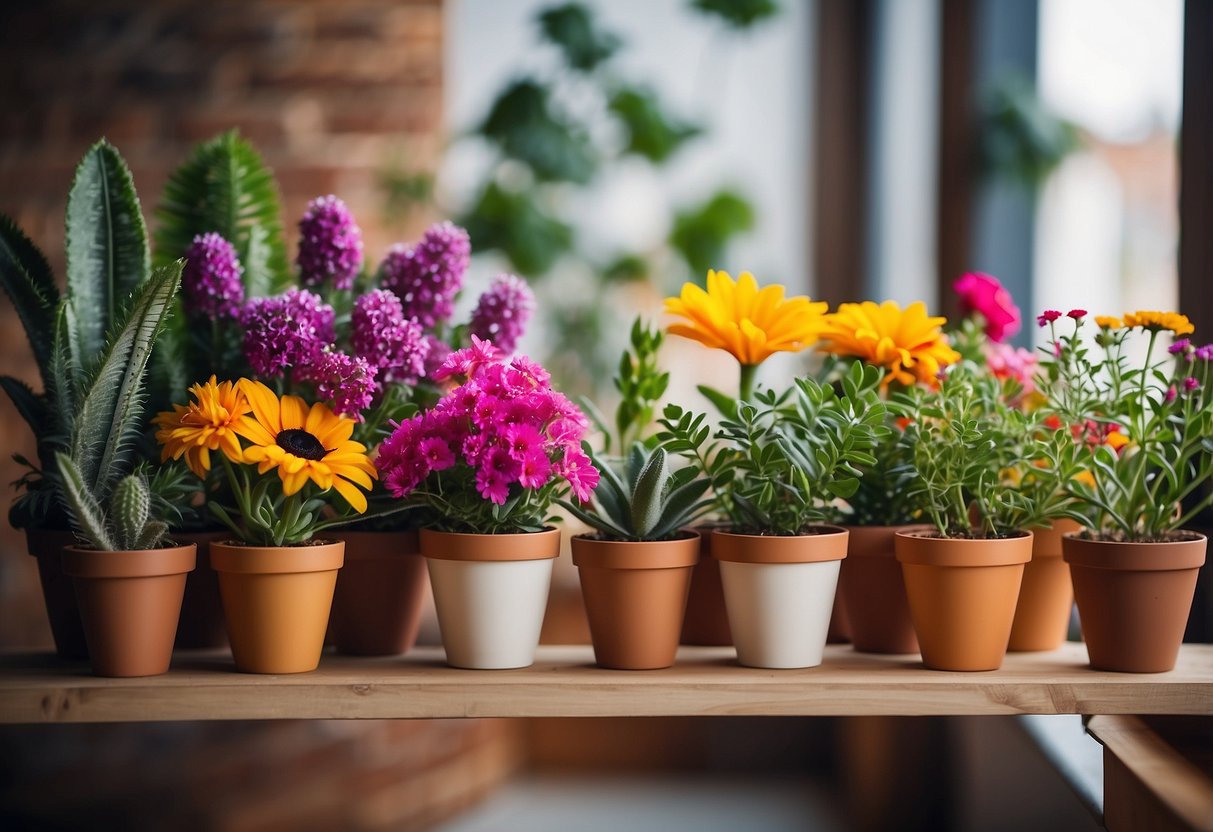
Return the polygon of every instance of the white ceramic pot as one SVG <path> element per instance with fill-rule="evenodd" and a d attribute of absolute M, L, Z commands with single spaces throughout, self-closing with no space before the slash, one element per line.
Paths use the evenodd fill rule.
<path fill-rule="evenodd" d="M 503 669 L 527 667 L 533 663 L 545 613 L 554 559 L 560 550 L 558 530 L 522 535 L 458 535 L 421 530 L 421 548 L 427 562 L 439 626 L 449 665 L 471 669 Z"/>
<path fill-rule="evenodd" d="M 847 537 L 845 530 L 823 526 L 820 534 L 795 537 L 767 537 L 714 532 L 712 553 L 720 562 L 727 614 L 739 662 L 746 666 L 766 668 L 800 668 L 817 666 L 822 662 L 841 562 L 846 553 Z"/>

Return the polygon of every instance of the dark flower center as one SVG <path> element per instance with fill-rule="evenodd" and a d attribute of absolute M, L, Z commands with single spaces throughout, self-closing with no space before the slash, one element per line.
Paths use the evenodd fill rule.
<path fill-rule="evenodd" d="M 297 429 L 287 429 L 278 433 L 276 441 L 278 446 L 295 456 L 314 461 L 323 459 L 328 454 L 326 450 L 317 438 L 305 430 Z"/>

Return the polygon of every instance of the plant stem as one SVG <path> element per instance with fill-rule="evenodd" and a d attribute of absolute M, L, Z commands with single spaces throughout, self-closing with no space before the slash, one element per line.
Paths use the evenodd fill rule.
<path fill-rule="evenodd" d="M 740 368 L 739 399 L 743 401 L 750 401 L 753 396 L 759 364 L 746 364 L 742 363 Z"/>

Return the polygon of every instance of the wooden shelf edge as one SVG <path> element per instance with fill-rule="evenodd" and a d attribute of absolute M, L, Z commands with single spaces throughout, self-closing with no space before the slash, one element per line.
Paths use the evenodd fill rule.
<path fill-rule="evenodd" d="M 49 656 L 0 656 L 0 723 L 37 723 L 277 719 L 700 716 L 796 716 L 1042 714 L 1213 713 L 1213 645 L 1186 645 L 1175 672 L 1145 675 L 1090 671 L 1082 645 L 1068 645 L 1049 654 L 1009 654 L 1001 670 L 982 673 L 953 673 L 925 670 L 917 656 L 877 656 L 857 653 L 846 646 L 830 646 L 820 667 L 794 670 L 768 670 L 739 667 L 731 648 L 683 648 L 673 669 L 654 671 L 615 671 L 596 668 L 589 646 L 543 646 L 531 668 L 501 671 L 470 671 L 446 667 L 439 648 L 419 648 L 405 657 L 366 659 L 325 655 L 317 672 L 287 676 L 265 676 L 235 673 L 227 653 L 181 653 L 167 675 L 136 679 L 105 679 L 89 675 L 87 664 L 61 662 Z"/>

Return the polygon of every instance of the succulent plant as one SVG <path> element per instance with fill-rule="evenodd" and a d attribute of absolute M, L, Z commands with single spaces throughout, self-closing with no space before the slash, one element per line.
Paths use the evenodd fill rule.
<path fill-rule="evenodd" d="M 105 551 L 126 551 L 156 548 L 163 540 L 168 530 L 166 522 L 152 518 L 152 494 L 142 473 L 128 474 L 117 482 L 104 506 L 84 481 L 82 473 L 71 457 L 59 451 L 57 456 L 64 499 L 73 518 L 76 529 L 94 548 Z"/>
<path fill-rule="evenodd" d="M 637 441 L 622 462 L 622 475 L 585 445 L 585 449 L 600 474 L 600 485 L 595 491 L 591 510 L 567 501 L 560 503 L 576 517 L 592 527 L 605 539 L 624 541 L 651 541 L 668 539 L 690 524 L 712 504 L 711 500 L 702 499 L 710 484 L 707 479 L 697 478 L 695 469 L 686 467 L 672 471 L 665 448 L 651 448 Z"/>

